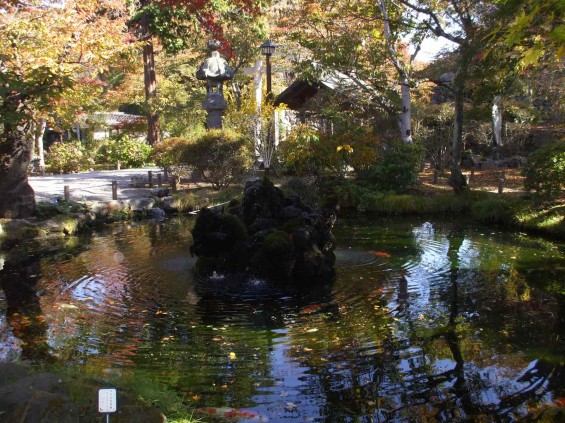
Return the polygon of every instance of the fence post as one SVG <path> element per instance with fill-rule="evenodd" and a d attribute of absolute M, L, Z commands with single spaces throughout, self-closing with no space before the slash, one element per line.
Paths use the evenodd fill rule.
<path fill-rule="evenodd" d="M 119 160 L 117 160 L 117 162 L 116 166 L 117 170 L 120 170 L 121 168 L 121 161 Z"/>
<path fill-rule="evenodd" d="M 158 187 L 161 188 L 162 186 L 162 174 L 160 173 L 157 174 Z"/>
<path fill-rule="evenodd" d="M 118 182 L 116 181 L 112 181 L 112 200 L 117 200 Z"/>
<path fill-rule="evenodd" d="M 65 185 L 64 188 L 64 201 L 67 202 L 70 200 L 70 190 L 68 185 Z"/>
<path fill-rule="evenodd" d="M 148 171 L 148 183 L 150 188 L 154 187 L 153 186 L 153 173 L 152 171 Z"/>
<path fill-rule="evenodd" d="M 502 171 L 498 182 L 498 193 L 500 196 L 503 192 L 504 188 L 505 177 L 505 173 L 506 172 Z"/>
<path fill-rule="evenodd" d="M 438 184 L 439 175 L 439 171 L 436 169 L 435 168 L 433 175 L 433 184 L 436 185 Z"/>

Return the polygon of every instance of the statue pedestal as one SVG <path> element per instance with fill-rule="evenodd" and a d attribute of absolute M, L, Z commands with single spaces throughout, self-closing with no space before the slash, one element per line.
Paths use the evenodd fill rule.
<path fill-rule="evenodd" d="M 202 104 L 203 109 L 207 111 L 208 114 L 207 119 L 207 129 L 222 129 L 222 118 L 224 111 L 227 107 L 227 104 L 221 92 L 217 91 L 218 92 L 209 92 L 206 96 Z"/>

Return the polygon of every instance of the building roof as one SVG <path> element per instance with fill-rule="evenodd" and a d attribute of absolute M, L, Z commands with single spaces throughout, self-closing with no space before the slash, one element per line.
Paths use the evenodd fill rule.
<path fill-rule="evenodd" d="M 95 112 L 85 116 L 81 120 L 82 126 L 87 127 L 91 125 L 95 125 L 117 128 L 121 128 L 145 122 L 145 116 L 129 114 L 121 112 Z"/>
<path fill-rule="evenodd" d="M 301 79 L 295 81 L 275 98 L 275 105 L 286 104 L 290 110 L 297 110 L 301 108 L 305 102 L 316 95 L 320 89 L 328 89 L 333 91 L 354 92 L 358 92 L 362 86 L 366 91 L 374 91 L 368 84 L 363 81 L 357 81 L 350 77 L 336 70 L 322 71 L 317 81 L 313 82 Z M 320 69 L 320 65 L 314 64 L 314 67 Z"/>

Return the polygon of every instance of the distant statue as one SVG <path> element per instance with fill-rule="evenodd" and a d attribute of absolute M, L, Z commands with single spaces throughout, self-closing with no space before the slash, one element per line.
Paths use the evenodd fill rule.
<path fill-rule="evenodd" d="M 202 104 L 203 109 L 207 111 L 207 118 L 206 127 L 209 129 L 218 129 L 222 128 L 222 118 L 224 110 L 228 107 L 223 94 L 223 81 L 230 80 L 234 77 L 234 71 L 228 65 L 225 59 L 221 57 L 218 51 L 220 44 L 217 40 L 208 41 L 208 48 L 210 51 L 210 57 L 205 60 L 198 69 L 196 73 L 197 79 L 207 81 L 207 92 Z"/>
<path fill-rule="evenodd" d="M 224 81 L 233 79 L 234 75 L 233 69 L 229 67 L 226 60 L 220 56 L 218 50 L 221 44 L 216 40 L 212 40 L 208 42 L 208 48 L 210 51 L 210 57 L 205 60 L 198 69 L 196 73 L 197 80 L 207 80 L 207 93 L 217 91 L 222 92 L 222 82 Z"/>

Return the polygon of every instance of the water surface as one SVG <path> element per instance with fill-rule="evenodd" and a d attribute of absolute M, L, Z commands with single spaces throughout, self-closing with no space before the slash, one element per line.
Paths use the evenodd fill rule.
<path fill-rule="evenodd" d="M 195 259 L 189 255 L 191 220 L 178 219 L 134 225 L 120 225 L 65 244 L 35 246 L 25 243 L 0 256 L 0 360 L 61 361 L 107 377 L 132 375 L 159 385 L 185 401 L 187 408 L 223 407 L 250 410 L 272 421 L 380 422 L 385 421 L 512 421 L 542 413 L 546 408 L 565 404 L 565 245 L 522 234 L 443 220 L 385 220 L 342 216 L 333 230 L 338 242 L 336 278 L 332 284 L 306 283 L 282 287 L 257 278 L 216 274 L 211 281 L 201 281 L 192 274 Z"/>

